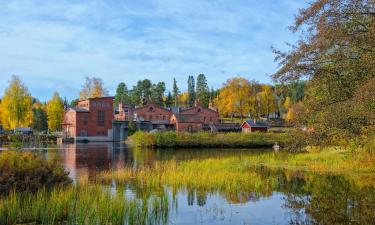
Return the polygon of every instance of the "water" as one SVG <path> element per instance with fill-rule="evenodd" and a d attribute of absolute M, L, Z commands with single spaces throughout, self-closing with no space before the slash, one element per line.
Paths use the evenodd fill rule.
<path fill-rule="evenodd" d="M 260 167 L 251 170 L 261 177 L 257 188 L 249 189 L 247 184 L 243 184 L 243 191 L 236 193 L 227 193 L 214 189 L 210 190 L 196 189 L 185 187 L 173 191 L 171 187 L 164 187 L 167 194 L 173 201 L 168 217 L 168 224 L 241 224 L 245 225 L 264 224 L 375 224 L 375 175 L 344 174 L 340 175 L 330 174 L 321 174 L 299 171 L 289 171 L 284 169 Z M 91 144 L 63 145 L 55 148 L 51 146 L 45 153 L 46 157 L 51 158 L 58 157 L 69 172 L 72 179 L 76 180 L 81 177 L 94 178 L 99 171 L 114 170 L 126 167 L 137 167 L 143 165 L 152 166 L 155 162 L 170 160 L 183 161 L 193 159 L 225 158 L 234 156 L 238 157 L 253 154 L 262 154 L 267 149 L 259 150 L 244 149 L 240 150 L 195 149 L 181 150 L 149 150 L 129 149 L 126 145 L 100 144 Z M 135 197 L 144 196 L 136 185 L 128 184 L 126 190 L 127 194 Z"/>

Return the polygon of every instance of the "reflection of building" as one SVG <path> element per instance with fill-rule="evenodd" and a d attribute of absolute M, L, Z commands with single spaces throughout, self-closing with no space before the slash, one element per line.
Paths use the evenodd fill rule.
<path fill-rule="evenodd" d="M 126 139 L 126 135 L 127 123 L 119 121 L 114 121 L 113 97 L 102 97 L 100 98 L 91 98 L 87 100 L 79 101 L 77 107 L 69 108 L 65 113 L 62 128 L 64 137 L 69 138 L 73 138 L 77 141 L 122 141 Z"/>

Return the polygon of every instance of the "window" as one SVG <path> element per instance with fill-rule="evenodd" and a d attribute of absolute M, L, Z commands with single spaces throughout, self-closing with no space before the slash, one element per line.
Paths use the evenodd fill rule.
<path fill-rule="evenodd" d="M 85 137 L 87 136 L 87 131 L 85 130 L 81 130 L 80 132 L 80 136 Z"/>
<path fill-rule="evenodd" d="M 150 106 L 149 111 L 153 111 L 153 107 L 151 107 Z"/>
<path fill-rule="evenodd" d="M 93 103 L 93 107 L 96 107 L 98 105 L 95 103 Z"/>
<path fill-rule="evenodd" d="M 198 108 L 197 112 L 201 112 L 201 108 Z"/>
<path fill-rule="evenodd" d="M 166 120 L 166 116 L 164 114 L 163 116 L 163 120 Z"/>
<path fill-rule="evenodd" d="M 105 122 L 105 111 L 103 110 L 98 110 L 97 117 L 98 117 L 97 120 L 97 125 L 100 126 L 104 126 Z"/>

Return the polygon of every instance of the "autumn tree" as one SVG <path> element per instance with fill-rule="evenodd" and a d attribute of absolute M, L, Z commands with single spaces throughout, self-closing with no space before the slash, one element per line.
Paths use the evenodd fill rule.
<path fill-rule="evenodd" d="M 64 103 L 62 99 L 56 91 L 48 102 L 46 107 L 48 123 L 48 127 L 50 131 L 57 131 L 61 130 L 61 123 L 63 119 L 64 111 Z"/>
<path fill-rule="evenodd" d="M 215 101 L 219 111 L 222 115 L 231 116 L 238 116 L 242 117 L 248 114 L 249 110 L 250 88 L 250 83 L 247 79 L 239 77 L 234 77 L 236 78 L 229 79 L 223 86 L 220 91 L 219 95 Z"/>
<path fill-rule="evenodd" d="M 91 77 L 87 77 L 85 78 L 85 82 L 83 85 L 81 90 L 79 94 L 81 100 L 87 99 L 90 98 L 103 97 L 108 96 L 108 91 L 104 88 L 104 84 L 101 78 L 94 77 L 90 78 Z"/>
<path fill-rule="evenodd" d="M 13 75 L 8 86 L 5 90 L 2 101 L 1 106 L 1 121 L 3 125 L 6 129 L 13 129 L 17 127 L 26 127 L 32 125 L 33 118 L 32 105 L 32 98 L 26 86 L 23 84 L 18 76 Z"/>
<path fill-rule="evenodd" d="M 271 113 L 274 113 L 276 110 L 276 98 L 274 93 L 272 89 L 273 88 L 268 85 L 263 85 L 262 90 L 263 91 L 259 93 L 260 105 L 261 113 L 266 115 L 268 120 L 270 112 Z"/>
<path fill-rule="evenodd" d="M 280 82 L 289 82 L 303 78 L 309 80 L 306 89 L 307 95 L 304 101 L 306 123 L 315 130 L 314 134 L 322 138 L 313 137 L 316 141 L 331 139 L 338 133 L 349 135 L 359 135 L 362 129 L 357 128 L 374 127 L 374 121 L 369 117 L 364 117 L 358 112 L 352 111 L 364 102 L 354 101 L 355 93 L 363 93 L 362 88 L 375 77 L 375 1 L 359 0 L 316 0 L 306 8 L 301 10 L 290 30 L 294 32 L 303 34 L 289 52 L 275 51 L 277 60 L 282 67 L 273 75 L 274 79 Z M 369 108 L 370 114 L 375 114 L 375 107 Z M 374 97 L 375 93 L 371 93 Z"/>

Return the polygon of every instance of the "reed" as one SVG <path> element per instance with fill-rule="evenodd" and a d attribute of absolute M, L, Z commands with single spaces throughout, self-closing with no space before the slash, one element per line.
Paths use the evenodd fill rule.
<path fill-rule="evenodd" d="M 166 224 L 168 216 L 169 205 L 167 197 L 153 197 L 149 199 L 130 199 L 125 196 L 123 190 L 119 189 L 114 193 L 109 189 L 97 184 L 95 185 L 72 186 L 67 188 L 55 188 L 50 191 L 45 189 L 41 189 L 34 194 L 29 192 L 19 192 L 13 191 L 8 195 L 0 199 L 0 224 L 77 224 L 81 225 L 88 224 L 117 224 L 121 225 L 126 224 Z"/>

